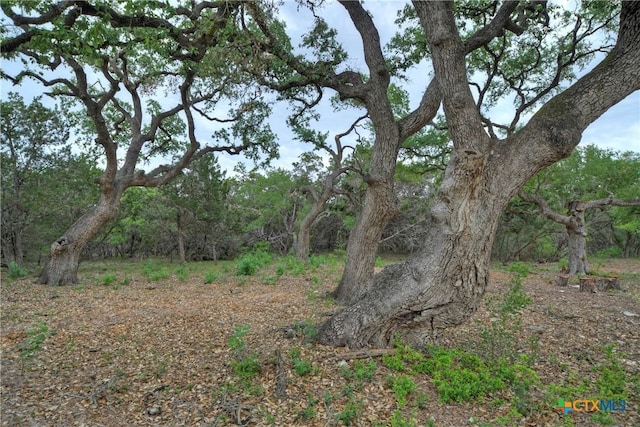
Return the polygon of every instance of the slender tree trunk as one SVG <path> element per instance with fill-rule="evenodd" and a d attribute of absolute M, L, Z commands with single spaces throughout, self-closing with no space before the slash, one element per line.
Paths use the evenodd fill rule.
<path fill-rule="evenodd" d="M 294 250 L 297 258 L 303 261 L 307 261 L 310 253 L 310 231 L 313 224 L 320 214 L 324 211 L 326 203 L 320 205 L 316 203 L 311 210 L 303 219 L 301 223 L 297 234 L 294 240 Z"/>
<path fill-rule="evenodd" d="M 120 200 L 120 196 L 111 195 L 110 197 L 103 194 L 99 202 L 79 219 L 59 238 L 51 246 L 49 259 L 39 278 L 39 283 L 53 285 L 66 285 L 78 283 L 77 274 L 81 255 L 84 248 L 99 232 L 103 227 L 117 215 Z"/>
<path fill-rule="evenodd" d="M 569 258 L 569 269 L 568 274 L 573 275 L 586 275 L 588 272 L 588 268 L 586 248 L 586 238 L 587 234 L 585 220 L 585 204 L 580 202 L 571 202 L 569 205 L 569 220 L 566 224 L 566 228 L 568 236 Z"/>
<path fill-rule="evenodd" d="M 185 244 L 184 241 L 184 227 L 182 213 L 178 208 L 176 221 L 177 223 L 178 245 L 179 259 L 181 264 L 186 262 Z"/>

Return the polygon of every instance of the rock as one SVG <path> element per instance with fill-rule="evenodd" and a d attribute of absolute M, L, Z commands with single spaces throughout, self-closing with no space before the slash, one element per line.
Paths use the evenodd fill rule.
<path fill-rule="evenodd" d="M 147 408 L 147 410 L 146 411 L 149 416 L 156 416 L 160 415 L 161 411 L 161 408 L 157 406 L 152 406 L 154 407 Z"/>
<path fill-rule="evenodd" d="M 623 311 L 623 315 L 627 316 L 628 317 L 640 317 L 640 315 L 637 314 L 629 311 Z"/>

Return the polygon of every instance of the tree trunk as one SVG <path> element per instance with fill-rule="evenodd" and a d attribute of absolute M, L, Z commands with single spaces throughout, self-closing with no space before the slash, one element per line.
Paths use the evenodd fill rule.
<path fill-rule="evenodd" d="M 488 280 L 489 262 L 493 239 L 500 215 L 510 198 L 509 193 L 516 190 L 507 188 L 496 198 L 494 188 L 485 173 L 486 160 L 484 156 L 462 153 L 454 154 L 448 168 L 428 225 L 427 246 L 403 263 L 390 266 L 377 275 L 363 291 L 356 302 L 326 322 L 320 329 L 320 341 L 326 344 L 357 348 L 369 344 L 380 347 L 390 345 L 395 335 L 399 335 L 408 342 L 420 345 L 436 334 L 438 330 L 461 323 L 473 313 L 479 304 Z"/>
<path fill-rule="evenodd" d="M 178 209 L 177 214 L 176 223 L 177 221 L 178 248 L 179 256 L 179 261 L 184 264 L 186 261 L 186 256 L 184 238 L 184 232 L 183 215 L 180 209 Z"/>
<path fill-rule="evenodd" d="M 66 285 L 78 283 L 77 273 L 82 252 L 88 243 L 98 234 L 102 227 L 114 218 L 117 214 L 120 199 L 120 195 L 108 197 L 103 195 L 98 203 L 73 224 L 66 232 L 51 245 L 49 259 L 39 278 L 40 284 L 59 285 Z"/>
<path fill-rule="evenodd" d="M 310 253 L 310 231 L 314 221 L 324 209 L 324 207 L 316 213 L 316 206 L 314 206 L 311 212 L 305 216 L 301 223 L 296 237 L 294 243 L 294 251 L 297 258 L 303 261 L 307 261 Z"/>
<path fill-rule="evenodd" d="M 373 277 L 378 246 L 386 226 L 397 214 L 396 198 L 393 189 L 393 182 L 380 182 L 370 181 L 361 212 L 359 214 L 358 220 L 350 233 L 348 243 L 345 269 L 341 280 L 334 294 L 338 303 L 349 304 L 358 300 L 366 290 L 368 284 Z"/>
<path fill-rule="evenodd" d="M 640 87 L 640 7 L 637 2 L 623 2 L 620 29 L 616 46 L 600 64 L 563 92 L 555 96 L 537 111 L 525 126 L 504 140 L 488 137 L 469 87 L 463 47 L 457 29 L 451 2 L 427 2 L 413 1 L 414 6 L 427 35 L 434 65 L 434 71 L 442 92 L 445 115 L 455 149 L 452 155 L 431 214 L 423 249 L 403 263 L 388 267 L 366 285 L 358 300 L 326 321 L 320 328 L 318 339 L 323 344 L 356 348 L 367 345 L 388 346 L 397 334 L 409 344 L 423 345 L 443 329 L 463 322 L 472 315 L 479 304 L 487 284 L 492 243 L 500 216 L 509 201 L 529 179 L 543 168 L 569 155 L 579 142 L 583 131 L 612 106 Z"/>
<path fill-rule="evenodd" d="M 584 203 L 578 202 L 571 202 L 569 205 L 569 221 L 566 226 L 568 236 L 569 258 L 569 275 L 584 275 L 588 274 L 588 267 L 586 249 L 586 241 L 585 208 Z"/>

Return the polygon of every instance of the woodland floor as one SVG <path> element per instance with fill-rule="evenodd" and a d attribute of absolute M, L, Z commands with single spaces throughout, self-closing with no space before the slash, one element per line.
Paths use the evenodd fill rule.
<path fill-rule="evenodd" d="M 343 264 L 334 256 L 325 264 L 292 274 L 276 275 L 278 260 L 252 276 L 235 276 L 235 263 L 150 264 L 122 262 L 84 263 L 79 286 L 51 287 L 33 284 L 33 278 L 10 280 L 3 276 L 1 294 L 1 426 L 220 426 L 231 425 L 326 426 L 350 424 L 356 426 L 486 426 L 501 425 L 532 426 L 603 425 L 640 426 L 640 318 L 631 314 L 640 314 L 640 260 L 597 260 L 592 263 L 600 272 L 622 276 L 622 290 L 586 294 L 571 286 L 562 288 L 552 283 L 558 269 L 557 264 L 536 264 L 523 282 L 523 289 L 532 300 L 510 327 L 514 335 L 495 333 L 488 340 L 504 340 L 502 351 L 525 355 L 542 382 L 524 397 L 529 407 L 522 416 L 513 410 L 513 390 L 507 389 L 468 403 L 441 403 L 429 376 L 413 375 L 418 391 L 413 392 L 407 405 L 400 408 L 388 381 L 393 372 L 376 356 L 374 377 L 357 385 L 345 374 L 357 359 L 349 350 L 305 343 L 305 337 L 313 334 L 312 326 L 339 308 L 323 296 L 335 287 Z M 608 396 L 577 396 L 584 384 L 601 382 L 606 345 L 615 346 L 614 361 L 623 372 L 629 392 L 625 410 L 601 417 L 575 411 L 563 417 L 554 407 L 561 393 L 574 393 L 575 398 L 604 398 Z M 486 330 L 496 321 L 494 309 L 509 287 L 513 276 L 497 263 L 493 269 L 484 304 L 470 322 L 447 332 L 437 345 L 474 351 L 487 344 Z M 257 361 L 260 370 L 250 382 L 240 380 L 231 363 L 245 357 Z M 392 416 L 395 410 L 404 415 L 403 421 Z"/>

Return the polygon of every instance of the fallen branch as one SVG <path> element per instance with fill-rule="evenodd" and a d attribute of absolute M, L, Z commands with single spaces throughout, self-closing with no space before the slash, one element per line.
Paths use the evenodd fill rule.
<path fill-rule="evenodd" d="M 380 357 L 386 355 L 392 355 L 396 353 L 396 349 L 365 349 L 361 350 L 334 355 L 327 358 L 329 360 L 349 360 L 360 359 L 373 358 Z"/>

